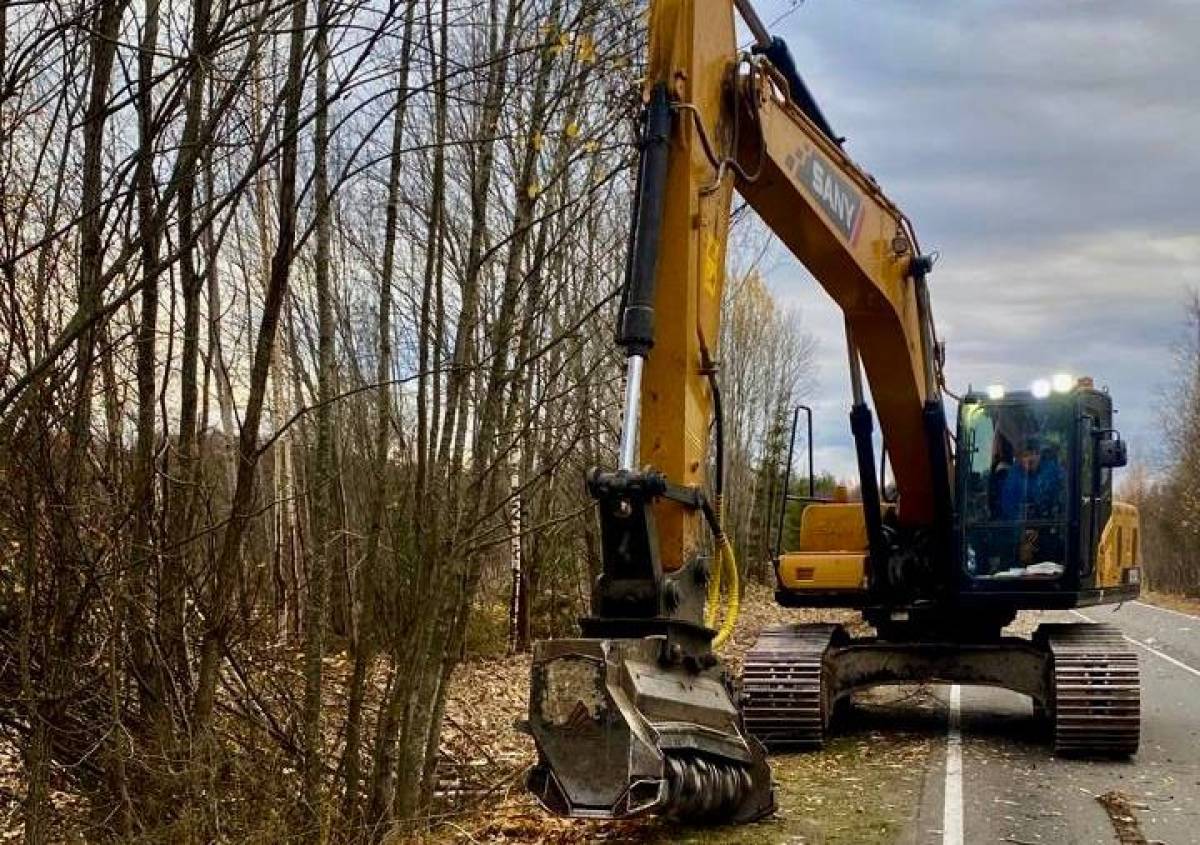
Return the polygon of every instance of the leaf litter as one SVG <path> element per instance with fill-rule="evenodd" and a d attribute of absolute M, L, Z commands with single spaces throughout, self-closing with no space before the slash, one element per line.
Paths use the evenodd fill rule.
<path fill-rule="evenodd" d="M 927 689 L 907 687 L 858 695 L 849 726 L 819 752 L 772 756 L 780 811 L 772 818 L 748 827 L 681 828 L 653 819 L 590 821 L 563 819 L 546 814 L 524 788 L 524 774 L 536 759 L 533 741 L 516 726 L 527 717 L 530 656 L 519 656 L 469 660 L 456 669 L 448 696 L 447 718 L 441 735 L 437 818 L 424 841 L 454 843 L 546 843 L 553 845 L 600 842 L 657 843 L 830 843 L 889 843 L 910 820 L 918 801 L 929 754 L 944 730 L 941 706 Z M 851 612 L 786 609 L 776 604 L 770 588 L 750 583 L 747 588 L 737 629 L 721 653 L 730 674 L 739 674 L 743 658 L 763 628 L 790 622 L 836 621 L 861 634 L 863 625 Z"/>

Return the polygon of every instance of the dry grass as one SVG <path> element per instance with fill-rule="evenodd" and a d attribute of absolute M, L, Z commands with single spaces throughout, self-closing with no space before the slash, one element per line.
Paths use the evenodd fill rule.
<path fill-rule="evenodd" d="M 1165 608 L 1200 617 L 1200 598 L 1180 595 L 1143 590 L 1140 597 L 1141 601 L 1149 603 Z"/>
<path fill-rule="evenodd" d="M 873 715 L 878 708 L 922 709 L 933 705 L 908 699 L 897 705 L 894 693 L 865 696 L 857 708 L 861 724 L 834 740 L 824 752 L 775 758 L 774 767 L 779 783 L 780 814 L 762 824 L 736 829 L 681 830 L 652 820 L 617 823 L 579 822 L 548 817 L 524 790 L 523 775 L 536 758 L 532 740 L 514 726 L 526 717 L 530 656 L 470 658 L 457 669 L 451 683 L 440 746 L 439 799 L 431 831 L 420 839 L 431 842 L 529 842 L 562 843 L 603 842 L 662 843 L 681 841 L 704 843 L 807 841 L 887 842 L 902 823 L 914 785 L 908 781 L 920 773 L 931 743 L 930 734 L 922 729 L 881 727 L 894 721 Z M 776 605 L 770 588 L 750 583 L 745 594 L 738 628 L 722 654 L 731 673 L 739 672 L 742 659 L 762 629 L 776 624 L 833 620 L 860 630 L 858 616 L 848 611 L 791 610 Z M 24 792 L 19 756 L 13 747 L 0 745 L 0 843 L 17 839 L 20 829 L 20 801 Z M 332 655 L 325 660 L 331 690 L 341 689 L 351 668 L 345 655 Z M 335 748 L 344 702 L 331 692 L 328 742 Z M 86 808 L 80 797 L 64 794 L 55 798 L 65 815 L 86 818 Z M 277 689 L 294 690 L 299 680 L 288 673 L 276 679 Z M 384 674 L 377 672 L 368 709 L 375 709 Z M 872 797 L 882 795 L 904 796 L 894 806 Z M 301 666 L 298 653 L 279 660 Z M 853 802 L 838 798 L 854 794 Z"/>

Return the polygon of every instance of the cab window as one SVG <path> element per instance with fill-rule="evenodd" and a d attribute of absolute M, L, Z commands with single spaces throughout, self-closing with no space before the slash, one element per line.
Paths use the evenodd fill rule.
<path fill-rule="evenodd" d="M 1065 567 L 1068 483 L 1067 463 L 1072 417 L 1070 401 L 1043 400 L 971 405 L 964 408 L 960 445 L 968 474 L 962 503 L 966 548 L 965 567 L 972 578 L 996 580 L 1031 578 L 1045 579 L 1060 576 Z"/>

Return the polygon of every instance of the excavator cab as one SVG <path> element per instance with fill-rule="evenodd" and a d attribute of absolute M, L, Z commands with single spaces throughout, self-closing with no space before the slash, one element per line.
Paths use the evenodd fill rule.
<path fill-rule="evenodd" d="M 983 610 L 991 621 L 1010 619 L 1020 609 L 1062 609 L 1137 598 L 1140 580 L 1137 512 L 1132 506 L 1114 501 L 1112 470 L 1126 464 L 1126 446 L 1113 426 L 1113 405 L 1109 393 L 1095 389 L 1090 379 L 1059 378 L 1037 382 L 1031 390 L 1010 392 L 994 386 L 983 392 L 967 392 L 959 406 L 953 476 L 953 539 L 943 555 L 930 555 L 925 578 L 927 594 L 976 615 Z M 872 594 L 869 531 L 862 504 L 819 501 L 814 497 L 786 497 L 805 501 L 795 546 L 777 551 L 778 601 L 791 606 L 841 606 L 870 608 L 879 602 Z M 897 506 L 885 496 L 878 507 L 886 531 L 896 524 Z M 900 583 L 908 572 L 890 565 L 888 575 Z M 786 510 L 780 510 L 779 523 L 785 522 Z"/>
<path fill-rule="evenodd" d="M 1112 500 L 1112 469 L 1125 464 L 1125 445 L 1112 426 L 1112 399 L 1085 379 L 1077 382 L 1063 377 L 1035 384 L 1033 390 L 1009 393 L 998 387 L 965 396 L 959 408 L 956 539 L 961 591 L 972 603 L 1012 601 L 1014 607 L 1071 607 L 1116 599 L 1114 591 L 1136 593 L 1138 583 L 1136 518 Z"/>

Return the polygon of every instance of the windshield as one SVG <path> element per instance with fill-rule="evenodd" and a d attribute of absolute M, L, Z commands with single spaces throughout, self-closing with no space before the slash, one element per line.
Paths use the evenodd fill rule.
<path fill-rule="evenodd" d="M 960 461 L 967 476 L 962 506 L 967 545 L 965 566 L 972 578 L 1057 578 L 1063 571 L 1066 549 L 1067 475 L 1066 470 L 1072 418 L 1072 402 L 1049 400 L 968 405 L 964 410 Z"/>

